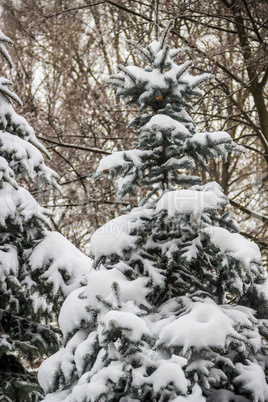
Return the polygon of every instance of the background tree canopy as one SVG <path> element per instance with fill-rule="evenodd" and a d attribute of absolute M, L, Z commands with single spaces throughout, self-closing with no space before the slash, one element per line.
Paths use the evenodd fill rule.
<path fill-rule="evenodd" d="M 153 39 L 153 2 L 133 0 L 100 1 L 88 0 L 54 0 L 49 2 L 42 0 L 3 0 L 1 8 L 1 28 L 14 42 L 14 48 L 10 50 L 15 66 L 12 79 L 15 91 L 21 94 L 24 106 L 20 112 L 35 129 L 38 137 L 49 150 L 52 156 L 51 167 L 59 173 L 64 194 L 61 200 L 52 188 L 46 191 L 32 188 L 32 193 L 42 204 L 55 212 L 53 223 L 56 229 L 65 235 L 80 249 L 89 252 L 89 238 L 95 229 L 118 214 L 119 210 L 130 202 L 135 203 L 135 199 L 125 200 L 123 204 L 117 201 L 115 189 L 106 178 L 95 180 L 94 175 L 98 162 L 105 154 L 130 148 L 135 138 L 129 135 L 126 125 L 131 113 L 106 84 L 108 76 L 116 71 L 116 65 L 130 63 L 142 66 L 140 60 L 134 55 L 129 56 L 130 41 L 137 42 Z M 258 243 L 267 262 L 267 240 L 268 204 L 267 200 L 268 118 L 267 103 L 268 57 L 268 3 L 263 0 L 213 0 L 209 2 L 202 0 L 163 1 L 160 5 L 160 27 L 172 18 L 176 22 L 169 38 L 173 47 L 187 47 L 185 60 L 194 59 L 193 75 L 208 72 L 215 75 L 206 87 L 206 96 L 196 102 L 192 115 L 199 131 L 226 130 L 236 143 L 245 147 L 245 155 L 232 154 L 225 163 L 212 161 L 207 172 L 202 172 L 204 181 L 215 180 L 220 183 L 230 200 L 233 211 L 241 226 L 243 234 Z"/>

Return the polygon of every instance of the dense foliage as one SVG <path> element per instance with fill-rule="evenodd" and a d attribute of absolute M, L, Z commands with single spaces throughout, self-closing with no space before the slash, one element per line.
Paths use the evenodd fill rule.
<path fill-rule="evenodd" d="M 133 45 L 135 53 L 145 61 L 145 67 L 119 66 L 117 74 L 111 76 L 110 83 L 116 89 L 117 95 L 127 100 L 128 105 L 138 106 L 141 113 L 130 122 L 129 127 L 135 127 L 138 137 L 135 149 L 117 152 L 104 158 L 100 163 L 97 173 L 107 175 L 114 181 L 118 179 L 118 196 L 139 195 L 140 203 L 100 228 L 92 235 L 91 247 L 94 258 L 94 269 L 90 272 L 86 286 L 71 293 L 63 304 L 59 319 L 65 343 L 62 349 L 43 363 L 39 372 L 40 384 L 48 394 L 44 401 L 118 401 L 122 402 L 131 401 L 266 401 L 268 397 L 267 373 L 268 303 L 268 279 L 262 264 L 258 247 L 240 235 L 238 225 L 227 213 L 228 199 L 217 182 L 203 182 L 197 173 L 199 167 L 205 168 L 209 160 L 220 157 L 226 160 L 230 151 L 243 152 L 226 132 L 198 132 L 190 115 L 191 101 L 204 94 L 199 88 L 201 83 L 209 78 L 208 74 L 194 75 L 189 74 L 191 62 L 185 61 L 183 50 L 169 47 L 167 41 L 171 23 L 160 38 L 156 29 L 156 39 L 145 47 Z"/>
<path fill-rule="evenodd" d="M 70 292 L 78 287 L 90 268 L 90 260 L 81 253 L 60 234 L 50 231 L 50 212 L 41 206 L 25 188 L 31 185 L 41 189 L 45 185 L 51 185 L 58 188 L 56 173 L 45 165 L 42 153 L 49 154 L 36 137 L 33 129 L 24 118 L 18 115 L 13 108 L 12 101 L 21 104 L 20 98 L 9 90 L 11 82 L 1 76 L 0 81 L 0 377 L 0 400 L 16 402 L 39 400 L 42 391 L 32 370 L 35 361 L 56 351 L 59 345 L 57 331 L 49 324 L 56 319 L 62 302 Z M 12 62 L 6 47 L 13 42 L 0 31 L 0 53 L 12 68 Z"/>

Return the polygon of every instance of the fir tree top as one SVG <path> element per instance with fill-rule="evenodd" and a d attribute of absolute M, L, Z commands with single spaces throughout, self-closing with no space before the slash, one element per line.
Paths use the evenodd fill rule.
<path fill-rule="evenodd" d="M 142 68 L 134 66 L 120 66 L 118 74 L 113 75 L 108 82 L 115 88 L 118 96 L 128 99 L 127 104 L 138 106 L 140 111 L 146 112 L 133 119 L 128 126 L 137 128 L 139 137 L 135 150 L 116 153 L 103 159 L 98 169 L 98 173 L 109 172 L 112 179 L 118 174 L 122 176 L 119 186 L 119 197 L 128 194 L 135 195 L 137 187 L 151 187 L 152 194 L 162 191 L 170 190 L 179 186 L 186 187 L 202 183 L 200 178 L 191 174 L 186 173 L 195 166 L 206 167 L 208 160 L 219 156 L 225 159 L 230 150 L 242 151 L 226 132 L 200 133 L 196 132 L 196 127 L 188 112 L 192 108 L 191 99 L 202 96 L 204 92 L 197 87 L 211 76 L 207 73 L 195 76 L 190 75 L 189 70 L 192 65 L 192 61 L 186 61 L 181 64 L 177 64 L 176 59 L 181 57 L 183 52 L 179 49 L 170 49 L 166 42 L 173 23 L 171 22 L 167 27 L 161 38 L 144 47 L 133 45 L 135 51 L 146 62 L 146 67 Z"/>

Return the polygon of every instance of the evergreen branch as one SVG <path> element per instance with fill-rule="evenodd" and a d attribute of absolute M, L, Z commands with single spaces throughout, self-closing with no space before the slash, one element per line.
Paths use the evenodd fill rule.
<path fill-rule="evenodd" d="M 180 67 L 176 75 L 176 79 L 178 80 L 193 64 L 192 61 L 186 61 L 186 62 L 179 66 Z"/>
<path fill-rule="evenodd" d="M 109 79 L 108 78 L 108 82 L 109 82 L 113 80 L 117 80 L 122 82 L 122 84 L 125 80 L 124 77 L 122 77 L 117 74 L 118 75 L 111 75 Z"/>
<path fill-rule="evenodd" d="M 107 0 L 106 2 L 120 9 L 138 17 L 145 20 L 150 23 L 153 23 L 152 19 L 149 18 L 133 10 L 131 10 L 121 4 L 116 3 L 116 2 L 111 0 Z M 171 33 L 175 35 L 180 38 L 183 42 L 187 44 L 188 47 L 194 49 L 200 54 L 205 57 L 208 57 L 208 55 L 194 44 L 192 43 L 178 32 L 174 30 L 171 30 Z M 241 79 L 237 76 L 231 71 L 218 61 L 215 60 L 215 65 L 217 66 L 231 78 L 235 81 L 239 83 L 244 86 L 244 83 L 242 79 Z M 233 23 L 233 20 L 230 21 Z"/>
<path fill-rule="evenodd" d="M 13 41 L 3 33 L 1 29 L 0 30 L 0 43 L 3 42 L 8 44 L 13 45 Z"/>
<path fill-rule="evenodd" d="M 0 52 L 3 57 L 7 62 L 9 64 L 10 68 L 13 68 L 13 63 L 11 58 L 9 54 L 4 45 L 1 44 L 1 40 L 0 43 Z"/>
<path fill-rule="evenodd" d="M 107 85 L 108 85 L 116 89 L 123 89 L 124 87 L 125 78 L 123 77 L 117 76 L 119 77 L 114 76 L 116 77 L 112 77 L 107 80 Z"/>
<path fill-rule="evenodd" d="M 8 52 L 3 43 L 4 43 L 8 44 L 13 45 L 13 41 L 8 37 L 0 30 L 0 52 L 5 60 L 7 61 L 11 69 L 12 67 L 13 69 L 13 63 L 11 58 Z"/>
<path fill-rule="evenodd" d="M 8 86 L 11 86 L 12 84 L 10 81 L 2 77 L 0 79 L 0 94 L 5 97 L 8 102 L 10 102 L 10 99 L 14 100 L 17 103 L 21 106 L 22 106 L 22 102 L 19 97 L 8 89 Z"/>
<path fill-rule="evenodd" d="M 36 344 L 38 347 L 36 351 L 41 348 L 40 354 L 44 352 L 46 348 L 54 351 L 57 346 L 57 341 L 56 332 L 59 332 L 59 330 L 51 326 L 42 325 L 38 323 L 30 321 L 26 319 L 19 316 L 16 316 L 3 309 L 0 309 L 0 331 L 10 335 L 13 340 L 18 341 L 31 341 L 32 345 Z"/>
<path fill-rule="evenodd" d="M 118 304 L 118 308 L 121 308 L 122 306 L 122 304 L 120 292 L 120 288 L 118 282 L 113 282 L 112 285 L 112 289 L 116 298 Z"/>
<path fill-rule="evenodd" d="M 107 308 L 110 309 L 112 309 L 113 306 L 112 303 L 111 303 L 104 299 L 104 297 L 100 295 L 96 295 L 95 298 L 96 296 L 97 301 Z"/>
<path fill-rule="evenodd" d="M 193 277 L 193 275 L 191 273 L 187 272 L 185 268 L 184 267 L 180 267 L 180 273 L 183 278 L 183 275 L 186 279 L 186 283 L 188 279 L 189 280 L 193 282 L 199 289 L 204 291 L 207 292 L 207 286 L 202 283 L 198 278 Z"/>
<path fill-rule="evenodd" d="M 154 59 L 154 55 L 150 46 L 147 46 L 147 49 L 149 53 L 152 60 Z"/>
<path fill-rule="evenodd" d="M 136 77 L 132 74 L 130 72 L 125 66 L 119 65 L 118 64 L 117 70 L 118 68 L 119 72 L 121 71 L 125 74 L 136 84 Z"/>
<path fill-rule="evenodd" d="M 194 83 L 191 87 L 192 89 L 196 87 L 201 83 L 209 79 L 210 77 L 211 79 L 211 74 L 207 73 L 205 73 L 201 75 L 196 77 L 196 79 Z"/>
<path fill-rule="evenodd" d="M 137 50 L 137 53 L 141 54 L 145 60 L 146 61 L 150 64 L 152 63 L 153 56 L 151 53 L 149 57 L 147 53 L 146 54 L 146 49 L 150 54 L 149 49 L 144 48 L 138 44 L 134 43 L 130 41 L 127 42 L 133 47 L 133 48 Z"/>
<path fill-rule="evenodd" d="M 165 63 L 169 50 L 169 46 L 165 46 L 163 50 L 163 51 L 160 63 L 159 64 L 161 73 L 163 72 Z"/>

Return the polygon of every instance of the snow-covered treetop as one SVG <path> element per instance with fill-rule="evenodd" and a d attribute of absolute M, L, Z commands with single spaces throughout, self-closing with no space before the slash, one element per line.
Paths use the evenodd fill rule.
<path fill-rule="evenodd" d="M 154 41 L 144 48 L 138 45 L 133 45 L 136 51 L 148 65 L 145 69 L 134 66 L 118 66 L 119 74 L 111 76 L 110 83 L 117 88 L 117 94 L 124 98 L 129 98 L 128 105 L 136 104 L 142 110 L 149 106 L 156 112 L 164 108 L 168 105 L 176 106 L 175 110 L 182 106 L 187 108 L 191 108 L 190 99 L 194 96 L 202 96 L 203 92 L 198 87 L 199 84 L 210 77 L 210 74 L 204 74 L 197 76 L 190 75 L 188 71 L 192 65 L 192 61 L 187 61 L 179 66 L 174 60 L 180 55 L 181 50 L 175 49 L 171 49 L 165 44 L 168 33 L 172 26 L 172 23 L 170 23 L 159 41 Z"/>
<path fill-rule="evenodd" d="M 135 150 L 121 151 L 105 158 L 101 161 L 97 174 L 108 173 L 112 179 L 118 175 L 122 176 L 120 181 L 118 194 L 121 197 L 127 194 L 135 195 L 138 187 L 148 187 L 153 193 L 167 191 L 179 186 L 186 187 L 202 183 L 200 178 L 188 173 L 195 166 L 205 167 L 209 159 L 219 157 L 225 159 L 230 150 L 240 151 L 241 150 L 232 140 L 229 134 L 224 132 L 209 133 L 205 132 L 197 133 L 195 125 L 188 112 L 192 107 L 191 102 L 192 98 L 203 96 L 203 91 L 197 87 L 211 76 L 208 73 L 194 76 L 189 73 L 192 61 L 185 61 L 181 64 L 177 64 L 176 59 L 182 57 L 183 49 L 170 49 L 166 41 L 172 22 L 165 31 L 160 40 L 155 40 L 145 47 L 133 44 L 134 50 L 147 64 L 145 68 L 133 66 L 119 66 L 119 72 L 111 77 L 109 83 L 115 88 L 118 96 L 128 99 L 127 104 L 138 106 L 139 110 L 145 112 L 132 120 L 128 126 L 137 128 L 138 139 Z"/>

